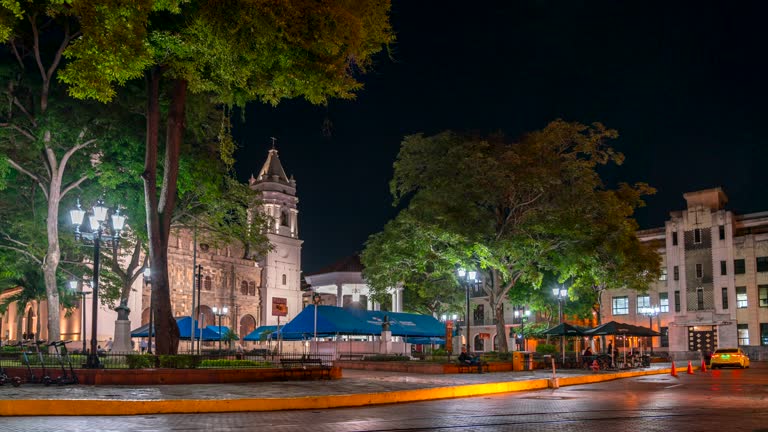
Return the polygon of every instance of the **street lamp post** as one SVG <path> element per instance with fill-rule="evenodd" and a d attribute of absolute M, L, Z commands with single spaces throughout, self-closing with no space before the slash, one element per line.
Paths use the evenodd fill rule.
<path fill-rule="evenodd" d="M 471 328 L 470 305 L 470 286 L 477 283 L 477 271 L 468 271 L 463 268 L 459 268 L 457 272 L 460 283 L 465 286 L 466 292 L 466 317 L 467 351 L 469 353 L 473 352 L 474 347 L 471 341 Z"/>
<path fill-rule="evenodd" d="M 82 353 L 85 354 L 86 350 L 86 296 L 92 292 L 85 291 L 81 286 L 81 291 L 77 291 L 77 286 L 79 282 L 74 279 L 69 281 L 69 285 L 72 292 L 76 292 L 81 296 L 82 300 L 82 324 L 81 322 L 82 336 L 81 338 L 82 342 Z"/>
<path fill-rule="evenodd" d="M 553 294 L 558 301 L 559 311 L 559 323 L 563 324 L 564 320 L 563 309 L 563 304 L 568 295 L 568 290 L 562 286 L 560 287 L 556 287 L 552 289 Z M 561 335 L 561 347 L 562 359 L 564 365 L 565 363 L 565 335 Z"/>
<path fill-rule="evenodd" d="M 525 322 L 528 320 L 531 314 L 531 311 L 525 308 L 515 309 L 514 314 L 515 318 L 519 318 L 521 323 L 520 333 L 522 337 L 523 343 L 522 345 L 523 351 L 527 351 L 527 342 L 524 331 Z"/>
<path fill-rule="evenodd" d="M 226 315 L 228 312 L 228 307 L 224 306 L 220 308 L 214 307 L 212 309 L 214 314 L 218 317 L 219 344 L 219 352 L 221 353 L 222 336 L 221 326 L 221 322 L 222 316 Z"/>
<path fill-rule="evenodd" d="M 108 228 L 105 223 L 109 209 L 104 204 L 102 200 L 98 200 L 96 205 L 92 209 L 93 214 L 89 216 L 89 232 L 80 230 L 86 211 L 82 209 L 78 200 L 76 209 L 70 211 L 71 220 L 75 228 L 75 239 L 92 241 L 94 250 L 92 288 L 92 324 L 91 345 L 86 364 L 86 368 L 102 368 L 97 351 L 98 301 L 100 254 L 100 245 L 103 235 Z M 118 208 L 111 216 L 112 223 L 111 236 L 113 247 L 117 247 L 120 233 L 124 226 L 125 216 L 121 215 Z M 104 240 L 110 240 L 109 236 Z"/>
<path fill-rule="evenodd" d="M 658 316 L 660 312 L 660 306 L 652 306 L 648 307 L 641 308 L 640 312 L 641 314 L 649 317 L 649 327 L 653 332 L 653 326 L 652 322 L 654 317 Z M 650 352 L 652 356 L 654 354 L 653 349 L 653 340 L 651 335 L 649 337 L 651 341 L 650 346 Z"/>
<path fill-rule="evenodd" d="M 143 272 L 143 279 L 145 286 L 149 284 L 150 286 L 150 290 L 149 297 L 150 295 L 149 316 L 148 342 L 147 353 L 152 355 L 152 338 L 154 331 L 154 320 L 153 322 L 154 313 L 153 290 L 151 282 L 151 269 L 148 267 L 146 267 Z"/>
<path fill-rule="evenodd" d="M 321 302 L 321 298 L 320 293 L 314 292 L 312 298 L 313 303 L 314 307 L 314 320 L 313 335 L 315 347 L 315 355 L 318 356 L 318 351 L 317 328 L 317 310 L 318 306 Z"/>

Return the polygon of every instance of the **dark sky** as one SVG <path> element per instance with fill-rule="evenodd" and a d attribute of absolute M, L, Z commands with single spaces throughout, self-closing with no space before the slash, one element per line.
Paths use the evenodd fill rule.
<path fill-rule="evenodd" d="M 729 208 L 738 213 L 768 210 L 768 176 L 764 175 L 768 157 L 761 125 L 766 124 L 768 32 L 768 2 L 683 1 L 647 2 L 614 1 L 450 1 L 393 0 L 392 21 L 398 39 L 389 56 L 379 55 L 372 71 L 362 78 L 365 87 L 354 101 L 333 101 L 326 107 L 316 107 L 302 101 L 288 101 L 275 108 L 254 104 L 247 107 L 245 123 L 235 125 L 235 136 L 241 147 L 237 169 L 243 181 L 261 168 L 273 135 L 285 170 L 297 179 L 304 272 L 309 273 L 362 249 L 364 241 L 396 214 L 387 188 L 402 136 L 415 133 L 433 134 L 446 129 L 481 132 L 501 131 L 511 137 L 543 127 L 554 118 L 584 122 L 600 121 L 621 133 L 612 145 L 626 155 L 625 165 L 603 173 L 609 186 L 620 181 L 649 183 L 659 190 L 636 215 L 643 229 L 662 225 L 670 211 L 684 208 L 683 192 L 722 185 L 730 200 Z"/>

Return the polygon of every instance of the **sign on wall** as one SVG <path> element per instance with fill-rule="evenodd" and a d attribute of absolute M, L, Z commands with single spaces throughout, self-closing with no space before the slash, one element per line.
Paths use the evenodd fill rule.
<path fill-rule="evenodd" d="M 287 298 L 282 298 L 272 297 L 272 316 L 287 316 L 288 311 L 287 302 Z"/>

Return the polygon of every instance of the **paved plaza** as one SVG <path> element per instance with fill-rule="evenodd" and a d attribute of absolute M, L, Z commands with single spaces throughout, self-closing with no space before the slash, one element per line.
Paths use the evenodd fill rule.
<path fill-rule="evenodd" d="M 542 370 L 515 372 L 475 373 L 440 375 L 367 371 L 344 369 L 343 378 L 336 380 L 268 382 L 229 384 L 130 386 L 67 386 L 61 387 L 26 384 L 16 388 L 7 385 L 0 388 L 0 416 L 19 415 L 110 415 L 176 413 L 270 411 L 290 409 L 313 409 L 409 402 L 512 392 L 547 388 L 553 385 L 551 370 Z M 670 364 L 658 363 L 651 367 L 617 372 L 594 372 L 587 370 L 557 370 L 557 384 L 563 386 L 603 381 L 635 376 L 670 373 Z"/>

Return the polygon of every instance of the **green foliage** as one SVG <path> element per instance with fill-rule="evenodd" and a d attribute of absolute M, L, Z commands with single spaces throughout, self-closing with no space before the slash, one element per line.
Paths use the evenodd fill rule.
<path fill-rule="evenodd" d="M 197 368 L 200 364 L 201 360 L 199 356 L 193 355 L 160 355 L 159 357 L 160 363 L 160 367 L 165 368 L 188 369 L 193 369 Z"/>
<path fill-rule="evenodd" d="M 559 351 L 558 350 L 556 346 L 551 344 L 538 344 L 536 347 L 536 352 L 540 354 L 550 355 L 555 354 Z"/>
<path fill-rule="evenodd" d="M 610 236 L 611 230 L 622 226 L 621 234 L 636 224 L 630 219 L 642 196 L 653 191 L 645 185 L 622 186 L 616 191 L 606 190 L 596 170 L 601 165 L 622 163 L 623 155 L 613 150 L 605 141 L 617 137 L 617 132 L 597 123 L 587 125 L 556 120 L 545 127 L 512 141 L 500 136 L 483 137 L 446 132 L 432 136 L 414 135 L 405 138 L 394 166 L 394 176 L 390 186 L 396 206 L 406 202 L 407 206 L 382 232 L 370 238 L 363 255 L 366 266 L 372 266 L 366 274 L 380 286 L 398 281 L 408 289 L 443 279 L 442 295 L 450 296 L 459 288 L 453 272 L 458 266 L 479 270 L 482 275 L 482 289 L 488 297 L 500 333 L 505 331 L 501 305 L 511 296 L 522 304 L 538 297 L 542 302 L 536 310 L 551 308 L 554 303 L 550 296 L 546 306 L 543 302 L 550 287 L 542 287 L 545 274 L 557 274 L 560 283 L 587 269 L 584 255 L 600 247 L 613 250 L 629 243 L 628 236 Z M 574 299 L 582 296 L 582 290 L 571 293 Z M 506 351 L 506 340 L 502 338 L 500 349 Z M 614 238 L 617 246 L 604 246 Z M 592 296 L 584 304 L 595 303 Z"/>
<path fill-rule="evenodd" d="M 242 360 L 220 359 L 214 360 L 203 360 L 198 367 L 219 368 L 238 368 L 255 367 L 260 368 L 273 367 L 272 363 L 264 361 Z"/>
<path fill-rule="evenodd" d="M 366 355 L 364 358 L 365 361 L 410 361 L 409 357 L 407 357 L 401 354 L 378 354 L 374 355 Z"/>
<path fill-rule="evenodd" d="M 147 354 L 129 354 L 125 356 L 127 364 L 129 369 L 138 369 L 155 368 L 156 356 Z"/>

